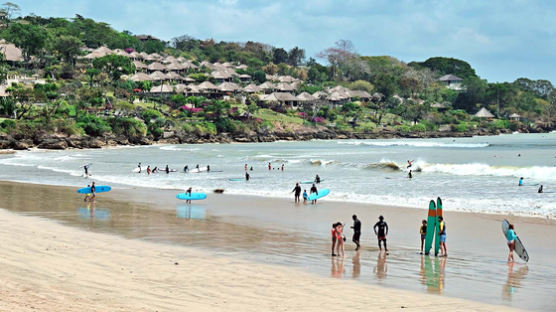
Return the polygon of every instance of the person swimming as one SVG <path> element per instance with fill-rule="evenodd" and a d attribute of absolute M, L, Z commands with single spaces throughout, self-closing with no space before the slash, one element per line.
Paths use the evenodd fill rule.
<path fill-rule="evenodd" d="M 524 180 L 524 179 L 522 176 L 519 180 L 518 186 L 523 186 Z"/>
<path fill-rule="evenodd" d="M 321 180 L 321 179 L 318 174 L 317 174 L 315 178 L 315 183 L 320 184 Z"/>
<path fill-rule="evenodd" d="M 246 181 L 249 181 L 250 180 L 250 176 L 248 172 L 247 173 L 246 171 L 245 176 Z"/>
<path fill-rule="evenodd" d="M 541 184 L 538 190 L 538 193 L 543 193 L 544 192 L 543 188 L 543 184 L 542 186 Z"/>
<path fill-rule="evenodd" d="M 147 166 L 147 170 L 146 170 L 148 175 L 150 175 L 152 171 L 150 167 L 150 165 Z"/>
<path fill-rule="evenodd" d="M 188 171 L 188 165 L 185 165 L 183 169 L 183 170 L 186 174 Z"/>

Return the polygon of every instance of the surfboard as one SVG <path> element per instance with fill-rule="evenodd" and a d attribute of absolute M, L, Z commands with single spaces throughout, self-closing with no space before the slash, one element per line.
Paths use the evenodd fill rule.
<path fill-rule="evenodd" d="M 234 182 L 245 181 L 247 180 L 244 178 L 231 178 L 227 180 Z"/>
<path fill-rule="evenodd" d="M 437 198 L 436 211 L 436 217 L 435 236 L 435 244 L 434 242 L 435 250 L 435 256 L 437 256 L 439 252 L 440 248 L 440 235 L 439 237 L 440 229 L 440 223 L 438 219 L 438 217 L 442 216 L 442 201 L 440 197 Z"/>
<path fill-rule="evenodd" d="M 109 186 L 95 186 L 95 193 L 100 193 L 107 192 L 111 190 L 111 187 Z M 77 193 L 82 194 L 86 194 L 91 193 L 91 187 L 86 187 L 77 190 Z"/>
<path fill-rule="evenodd" d="M 312 193 L 308 196 L 308 200 L 313 201 L 311 200 L 316 200 L 322 198 L 326 196 L 330 193 L 330 190 L 328 189 L 322 189 L 317 192 L 319 193 Z"/>
<path fill-rule="evenodd" d="M 436 224 L 436 205 L 433 199 L 429 202 L 429 206 L 427 222 L 427 230 L 425 240 L 425 255 L 429 255 L 430 249 L 431 249 L 434 237 Z"/>
<path fill-rule="evenodd" d="M 299 183 L 304 184 L 314 184 L 312 183 L 318 184 L 314 181 L 303 181 Z M 321 178 L 320 183 L 324 182 L 324 179 L 322 179 Z"/>
<path fill-rule="evenodd" d="M 178 199 L 185 200 L 202 200 L 207 198 L 207 195 L 204 193 L 190 193 L 192 194 L 184 193 L 180 193 L 176 195 L 177 200 Z"/>
<path fill-rule="evenodd" d="M 529 256 L 521 241 L 519 237 L 517 237 L 515 243 L 515 248 L 514 250 L 519 257 L 526 262 L 528 262 L 529 258 Z M 502 230 L 503 234 L 507 242 L 507 238 L 506 234 L 509 229 L 510 222 L 505 219 L 502 222 Z"/>
<path fill-rule="evenodd" d="M 205 172 L 207 171 L 207 168 L 206 167 L 203 167 L 199 168 L 193 168 L 188 171 L 188 172 L 192 173 L 196 173 Z"/>

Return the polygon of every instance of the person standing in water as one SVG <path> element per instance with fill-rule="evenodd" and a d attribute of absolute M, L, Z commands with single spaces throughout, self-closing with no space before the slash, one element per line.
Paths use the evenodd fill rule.
<path fill-rule="evenodd" d="M 338 224 L 339 223 L 333 223 L 331 232 L 332 240 L 331 256 L 336 256 L 335 251 L 335 247 L 337 242 L 336 233 L 336 228 Z"/>
<path fill-rule="evenodd" d="M 318 195 L 318 191 L 315 184 L 313 184 L 310 190 L 310 191 L 311 194 L 316 193 L 314 194 Z M 316 204 L 317 200 L 315 199 L 310 203 L 315 204 Z"/>
<path fill-rule="evenodd" d="M 412 170 L 410 170 L 408 174 L 408 178 L 411 179 L 412 179 Z"/>
<path fill-rule="evenodd" d="M 518 186 L 523 186 L 524 180 L 524 179 L 522 176 L 519 180 Z"/>
<path fill-rule="evenodd" d="M 294 199 L 295 203 L 299 203 L 300 202 L 301 186 L 300 188 L 299 183 L 296 183 L 296 185 L 292 191 L 292 193 L 295 193 Z"/>
<path fill-rule="evenodd" d="M 149 164 L 147 167 L 147 171 L 146 169 L 148 175 L 152 174 L 151 173 L 151 169 Z"/>
<path fill-rule="evenodd" d="M 421 245 L 420 254 L 423 254 L 423 250 L 424 244 L 425 239 L 427 230 L 427 222 L 426 220 L 422 220 L 422 225 L 420 228 Z"/>
<path fill-rule="evenodd" d="M 345 239 L 343 235 L 343 231 L 344 225 L 340 222 L 338 222 L 336 228 L 336 252 L 337 256 L 339 256 L 344 257 L 345 251 L 345 244 L 344 246 Z"/>
<path fill-rule="evenodd" d="M 138 173 L 141 173 L 142 171 L 141 162 L 139 162 L 138 165 Z"/>
<path fill-rule="evenodd" d="M 183 170 L 186 174 L 188 171 L 188 165 L 185 165 L 183 169 Z"/>
<path fill-rule="evenodd" d="M 438 217 L 439 224 L 439 228 L 440 248 L 440 257 L 447 257 L 446 238 L 446 226 L 442 216 Z"/>
<path fill-rule="evenodd" d="M 281 170 L 283 173 L 284 169 L 284 164 L 282 164 L 281 166 Z"/>
<path fill-rule="evenodd" d="M 358 251 L 360 248 L 361 225 L 361 223 L 360 221 L 355 214 L 352 217 L 352 218 L 354 222 L 352 228 L 354 232 L 352 239 L 352 240 L 356 245 L 355 251 Z"/>
<path fill-rule="evenodd" d="M 321 180 L 321 179 L 318 174 L 317 174 L 315 178 L 315 183 L 320 184 Z"/>
<path fill-rule="evenodd" d="M 388 233 L 388 226 L 386 222 L 385 223 L 384 218 L 381 214 L 381 216 L 379 216 L 379 221 L 374 225 L 373 229 L 378 240 L 378 245 L 380 250 L 382 250 L 381 242 L 383 243 L 385 251 L 388 252 L 386 240 L 386 237 Z"/>
<path fill-rule="evenodd" d="M 248 164 L 245 164 L 244 166 L 244 170 L 247 171 L 248 171 Z"/>
<path fill-rule="evenodd" d="M 246 171 L 245 176 L 246 181 L 249 181 L 250 180 L 250 176 L 248 172 L 247 173 Z"/>
<path fill-rule="evenodd" d="M 272 168 L 270 161 L 268 164 L 268 169 L 269 171 L 273 169 Z"/>
<path fill-rule="evenodd" d="M 186 195 L 190 195 L 188 196 L 191 197 L 192 191 L 192 187 L 189 187 L 186 192 Z M 191 204 L 191 200 L 189 199 L 187 200 L 186 201 L 187 204 Z"/>
<path fill-rule="evenodd" d="M 305 189 L 303 193 L 304 204 L 306 204 L 308 197 L 307 191 Z"/>
<path fill-rule="evenodd" d="M 207 165 L 206 170 L 207 168 L 207 173 L 211 172 L 210 171 L 210 165 Z"/>
<path fill-rule="evenodd" d="M 85 165 L 84 167 L 83 165 L 85 177 L 89 176 L 88 172 L 89 166 L 90 165 Z"/>
<path fill-rule="evenodd" d="M 543 185 L 540 185 L 539 190 L 538 188 L 538 193 L 543 193 Z"/>
<path fill-rule="evenodd" d="M 165 171 L 168 175 L 170 172 L 170 170 L 168 165 L 166 165 L 165 167 Z"/>
<path fill-rule="evenodd" d="M 506 232 L 507 244 L 509 249 L 508 262 L 514 262 L 514 257 L 513 253 L 515 249 L 515 242 L 517 238 L 517 236 L 514 230 L 514 225 L 510 223 L 508 231 Z"/>

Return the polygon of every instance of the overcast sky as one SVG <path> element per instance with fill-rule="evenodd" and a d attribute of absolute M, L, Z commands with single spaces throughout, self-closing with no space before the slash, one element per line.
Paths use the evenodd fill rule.
<path fill-rule="evenodd" d="M 421 61 L 433 56 L 444 56 L 462 59 L 470 63 L 480 76 L 491 81 L 512 81 L 519 77 L 550 80 L 556 84 L 556 1 L 500 0 L 471 1 L 459 0 L 450 1 L 400 0 L 162 0 L 141 0 L 135 1 L 109 0 L 10 0 L 21 6 L 23 14 L 33 13 L 42 16 L 71 17 L 78 14 L 111 24 L 116 30 L 128 30 L 135 34 L 150 34 L 165 40 L 184 34 L 203 39 L 210 38 L 227 41 L 258 41 L 288 49 L 297 45 L 305 49 L 308 56 L 313 56 L 339 39 L 350 39 L 360 55 L 389 55 L 406 62 Z"/>

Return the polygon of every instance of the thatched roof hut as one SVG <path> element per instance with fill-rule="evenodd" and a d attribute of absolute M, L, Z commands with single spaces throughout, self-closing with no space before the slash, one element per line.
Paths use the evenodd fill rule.
<path fill-rule="evenodd" d="M 295 90 L 296 89 L 295 86 L 293 86 L 287 83 L 282 82 L 276 85 L 276 90 L 283 92 L 290 92 Z"/>
<path fill-rule="evenodd" d="M 103 57 L 109 54 L 111 54 L 114 52 L 113 51 L 105 46 L 102 46 L 94 50 L 90 53 L 82 57 L 82 58 L 91 60 L 97 58 Z"/>
<path fill-rule="evenodd" d="M 483 107 L 473 116 L 480 118 L 494 118 L 495 116 L 489 111 L 485 108 Z"/>
<path fill-rule="evenodd" d="M 135 66 L 137 70 L 142 70 L 147 69 L 147 65 L 140 61 L 135 60 L 135 61 L 132 62 Z"/>
<path fill-rule="evenodd" d="M 240 86 L 235 83 L 231 82 L 225 82 L 218 85 L 219 90 L 223 92 L 235 92 L 241 89 Z"/>
<path fill-rule="evenodd" d="M 184 78 L 180 76 L 180 75 L 175 72 L 168 72 L 166 75 L 169 79 L 174 80 L 180 80 L 180 81 Z"/>
<path fill-rule="evenodd" d="M 203 82 L 197 86 L 200 91 L 211 91 L 218 90 L 218 87 L 214 85 L 214 84 L 209 81 L 205 81 Z"/>
<path fill-rule="evenodd" d="M 243 91 L 247 93 L 256 93 L 262 91 L 262 89 L 258 86 L 252 83 L 243 88 Z"/>
<path fill-rule="evenodd" d="M 147 70 L 150 71 L 162 71 L 166 70 L 166 67 L 162 64 L 158 62 L 153 62 L 147 66 Z"/>
<path fill-rule="evenodd" d="M 129 80 L 136 81 L 134 82 L 145 81 L 150 81 L 153 79 L 148 75 L 144 73 L 140 72 L 129 77 Z"/>
<path fill-rule="evenodd" d="M 273 92 L 265 97 L 262 101 L 269 102 L 296 102 L 297 98 L 290 93 L 284 92 Z"/>
<path fill-rule="evenodd" d="M 316 101 L 317 99 L 317 98 L 307 92 L 303 92 L 296 97 L 298 101 L 305 102 L 309 102 Z"/>
<path fill-rule="evenodd" d="M 174 92 L 174 88 L 172 86 L 165 84 L 163 84 L 159 86 L 153 86 L 149 92 L 152 93 L 172 93 Z"/>
<path fill-rule="evenodd" d="M 312 96 L 318 99 L 326 99 L 324 98 L 328 97 L 328 93 L 327 93 L 323 91 L 316 91 L 316 92 L 312 94 Z"/>
<path fill-rule="evenodd" d="M 152 81 L 160 81 L 169 80 L 170 78 L 165 74 L 160 71 L 156 71 L 152 73 L 148 76 L 150 77 Z"/>
<path fill-rule="evenodd" d="M 263 90 L 272 90 L 276 89 L 276 87 L 272 82 L 268 81 L 265 82 L 258 86 Z"/>

